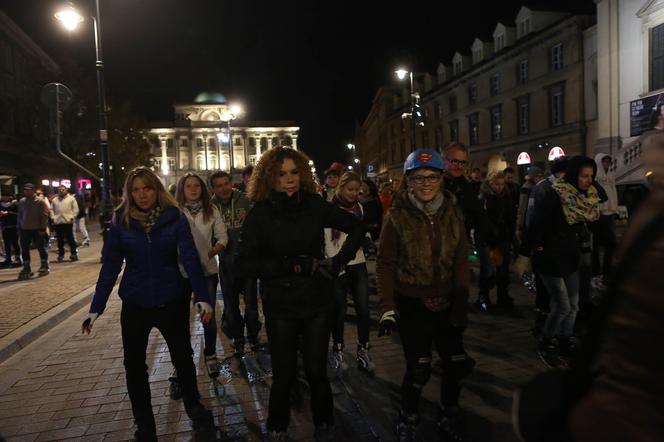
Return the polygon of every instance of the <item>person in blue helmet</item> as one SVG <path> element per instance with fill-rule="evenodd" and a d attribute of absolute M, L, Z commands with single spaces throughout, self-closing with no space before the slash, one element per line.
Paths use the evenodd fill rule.
<path fill-rule="evenodd" d="M 394 328 L 400 333 L 407 366 L 401 389 L 401 408 L 397 427 L 398 441 L 415 440 L 419 420 L 419 402 L 421 391 L 431 375 L 432 346 L 436 349 L 442 361 L 444 374 L 441 382 L 439 428 L 445 438 L 456 441 L 466 440 L 465 426 L 459 408 L 460 380 L 470 372 L 474 362 L 465 352 L 462 336 L 467 320 L 469 277 L 467 254 L 467 238 L 462 210 L 457 204 L 454 195 L 442 188 L 443 161 L 439 153 L 431 149 L 417 149 L 409 155 L 404 164 L 405 188 L 396 195 L 382 228 L 377 259 L 377 284 L 381 305 L 379 336 L 389 335 Z"/>

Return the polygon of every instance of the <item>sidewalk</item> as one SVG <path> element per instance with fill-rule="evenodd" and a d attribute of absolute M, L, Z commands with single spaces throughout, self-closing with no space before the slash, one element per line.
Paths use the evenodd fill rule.
<path fill-rule="evenodd" d="M 120 300 L 114 292 L 104 315 L 97 320 L 90 336 L 80 335 L 80 325 L 87 305 L 27 347 L 0 365 L 0 434 L 12 441 L 85 440 L 129 440 L 133 435 L 133 422 L 125 385 L 119 322 Z M 475 371 L 465 380 L 461 403 L 467 414 L 467 424 L 474 441 L 516 441 L 511 426 L 511 404 L 513 389 L 544 368 L 536 358 L 535 340 L 530 334 L 532 297 L 520 286 L 514 285 L 513 294 L 519 306 L 507 314 L 489 314 L 471 313 L 466 338 L 467 350 L 478 361 Z M 374 323 L 371 334 L 373 355 L 377 366 L 375 376 L 371 377 L 361 372 L 351 363 L 348 371 L 340 376 L 329 370 L 335 401 L 336 439 L 348 441 L 365 440 L 394 441 L 394 425 L 404 367 L 403 355 L 397 336 L 376 338 L 377 300 L 373 289 L 370 301 Z M 203 335 L 201 324 L 192 320 L 192 339 L 200 389 L 204 402 L 214 413 L 215 421 L 221 430 L 220 440 L 260 440 L 265 429 L 270 378 L 266 375 L 250 380 L 225 337 L 219 337 L 218 354 L 223 361 L 222 373 L 216 386 L 206 377 L 202 357 Z M 160 441 L 189 440 L 192 436 L 190 424 L 181 402 L 170 399 L 168 378 L 172 370 L 169 353 L 163 340 L 155 329 L 150 337 L 147 360 L 158 432 Z M 294 440 L 311 440 L 313 432 L 307 387 L 300 372 L 288 434 Z M 437 440 L 434 422 L 439 394 L 440 369 L 434 354 L 434 373 L 423 391 L 421 411 L 423 420 L 418 433 L 422 440 Z M 345 335 L 349 362 L 353 362 L 356 338 L 353 310 L 350 306 Z"/>
<path fill-rule="evenodd" d="M 65 245 L 66 261 L 62 263 L 57 263 L 57 244 L 52 241 L 49 257 L 51 273 L 43 277 L 38 276 L 37 271 L 40 261 L 37 250 L 31 250 L 31 262 L 35 275 L 31 280 L 19 281 L 18 274 L 21 268 L 0 269 L 0 363 L 63 320 L 89 301 L 89 296 L 92 292 L 100 270 L 100 254 L 102 240 L 98 223 L 92 222 L 89 227 L 91 243 L 90 247 L 78 247 L 79 262 L 69 262 L 69 247 Z"/>

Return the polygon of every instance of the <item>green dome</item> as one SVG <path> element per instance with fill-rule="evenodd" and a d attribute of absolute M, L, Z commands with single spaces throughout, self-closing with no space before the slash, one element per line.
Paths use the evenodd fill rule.
<path fill-rule="evenodd" d="M 226 98 L 223 94 L 216 92 L 201 92 L 195 98 L 194 102 L 198 104 L 226 104 Z"/>

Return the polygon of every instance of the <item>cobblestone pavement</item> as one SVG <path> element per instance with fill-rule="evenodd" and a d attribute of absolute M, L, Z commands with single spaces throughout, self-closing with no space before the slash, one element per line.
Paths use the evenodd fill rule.
<path fill-rule="evenodd" d="M 82 290 L 94 284 L 98 276 L 100 265 L 100 250 L 102 242 L 99 229 L 93 226 L 94 230 L 90 229 L 91 243 L 90 247 L 78 247 L 79 262 L 69 262 L 69 247 L 65 246 L 66 254 L 66 261 L 62 263 L 57 263 L 57 246 L 54 239 L 49 252 L 49 257 L 51 272 L 48 276 L 41 277 L 37 276 L 40 260 L 37 250 L 31 250 L 31 257 L 32 269 L 35 275 L 32 279 L 18 282 L 18 275 L 21 268 L 0 269 L 0 339 L 51 309 L 67 301 L 73 296 Z"/>
<path fill-rule="evenodd" d="M 116 441 L 131 439 L 134 430 L 129 400 L 126 393 L 119 322 L 120 299 L 113 293 L 106 312 L 97 320 L 90 336 L 80 335 L 80 324 L 86 309 L 81 310 L 27 347 L 0 365 L 0 434 L 11 441 L 92 440 Z M 532 296 L 515 284 L 512 292 L 518 305 L 510 312 L 486 314 L 473 312 L 466 335 L 467 350 L 478 361 L 474 372 L 465 380 L 461 403 L 466 412 L 467 425 L 474 441 L 516 441 L 509 421 L 513 389 L 544 368 L 535 357 L 536 345 L 530 333 Z M 394 424 L 404 366 L 402 350 L 397 336 L 377 338 L 375 334 L 377 318 L 377 299 L 372 289 L 372 353 L 377 367 L 374 377 L 361 372 L 352 364 L 341 376 L 329 369 L 335 401 L 336 440 L 394 440 Z M 192 319 L 192 340 L 198 371 L 199 386 L 204 402 L 214 413 L 220 440 L 261 440 L 265 427 L 270 381 L 268 356 L 250 353 L 243 363 L 233 355 L 229 340 L 219 336 L 218 355 L 222 359 L 220 376 L 215 384 L 207 377 L 202 360 L 203 333 L 200 323 Z M 190 440 L 192 436 L 190 423 L 180 402 L 170 399 L 168 378 L 172 370 L 168 351 L 162 337 L 154 330 L 149 343 L 147 359 L 159 439 L 163 441 Z M 292 398 L 293 406 L 289 436 L 294 440 L 311 440 L 313 429 L 309 411 L 309 394 L 301 372 Z M 440 371 L 434 355 L 434 374 L 424 389 L 421 408 L 423 420 L 419 430 L 421 440 L 438 440 L 434 424 L 440 377 Z M 347 358 L 354 363 L 354 345 L 356 338 L 354 311 L 350 306 L 345 332 Z"/>

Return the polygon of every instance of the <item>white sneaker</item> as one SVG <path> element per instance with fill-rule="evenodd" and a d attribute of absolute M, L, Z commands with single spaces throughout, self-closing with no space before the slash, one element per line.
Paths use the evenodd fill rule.
<path fill-rule="evenodd" d="M 343 371 L 347 370 L 348 366 L 343 350 L 344 348 L 343 344 L 334 344 L 332 351 L 331 358 L 331 364 L 334 369 Z"/>

